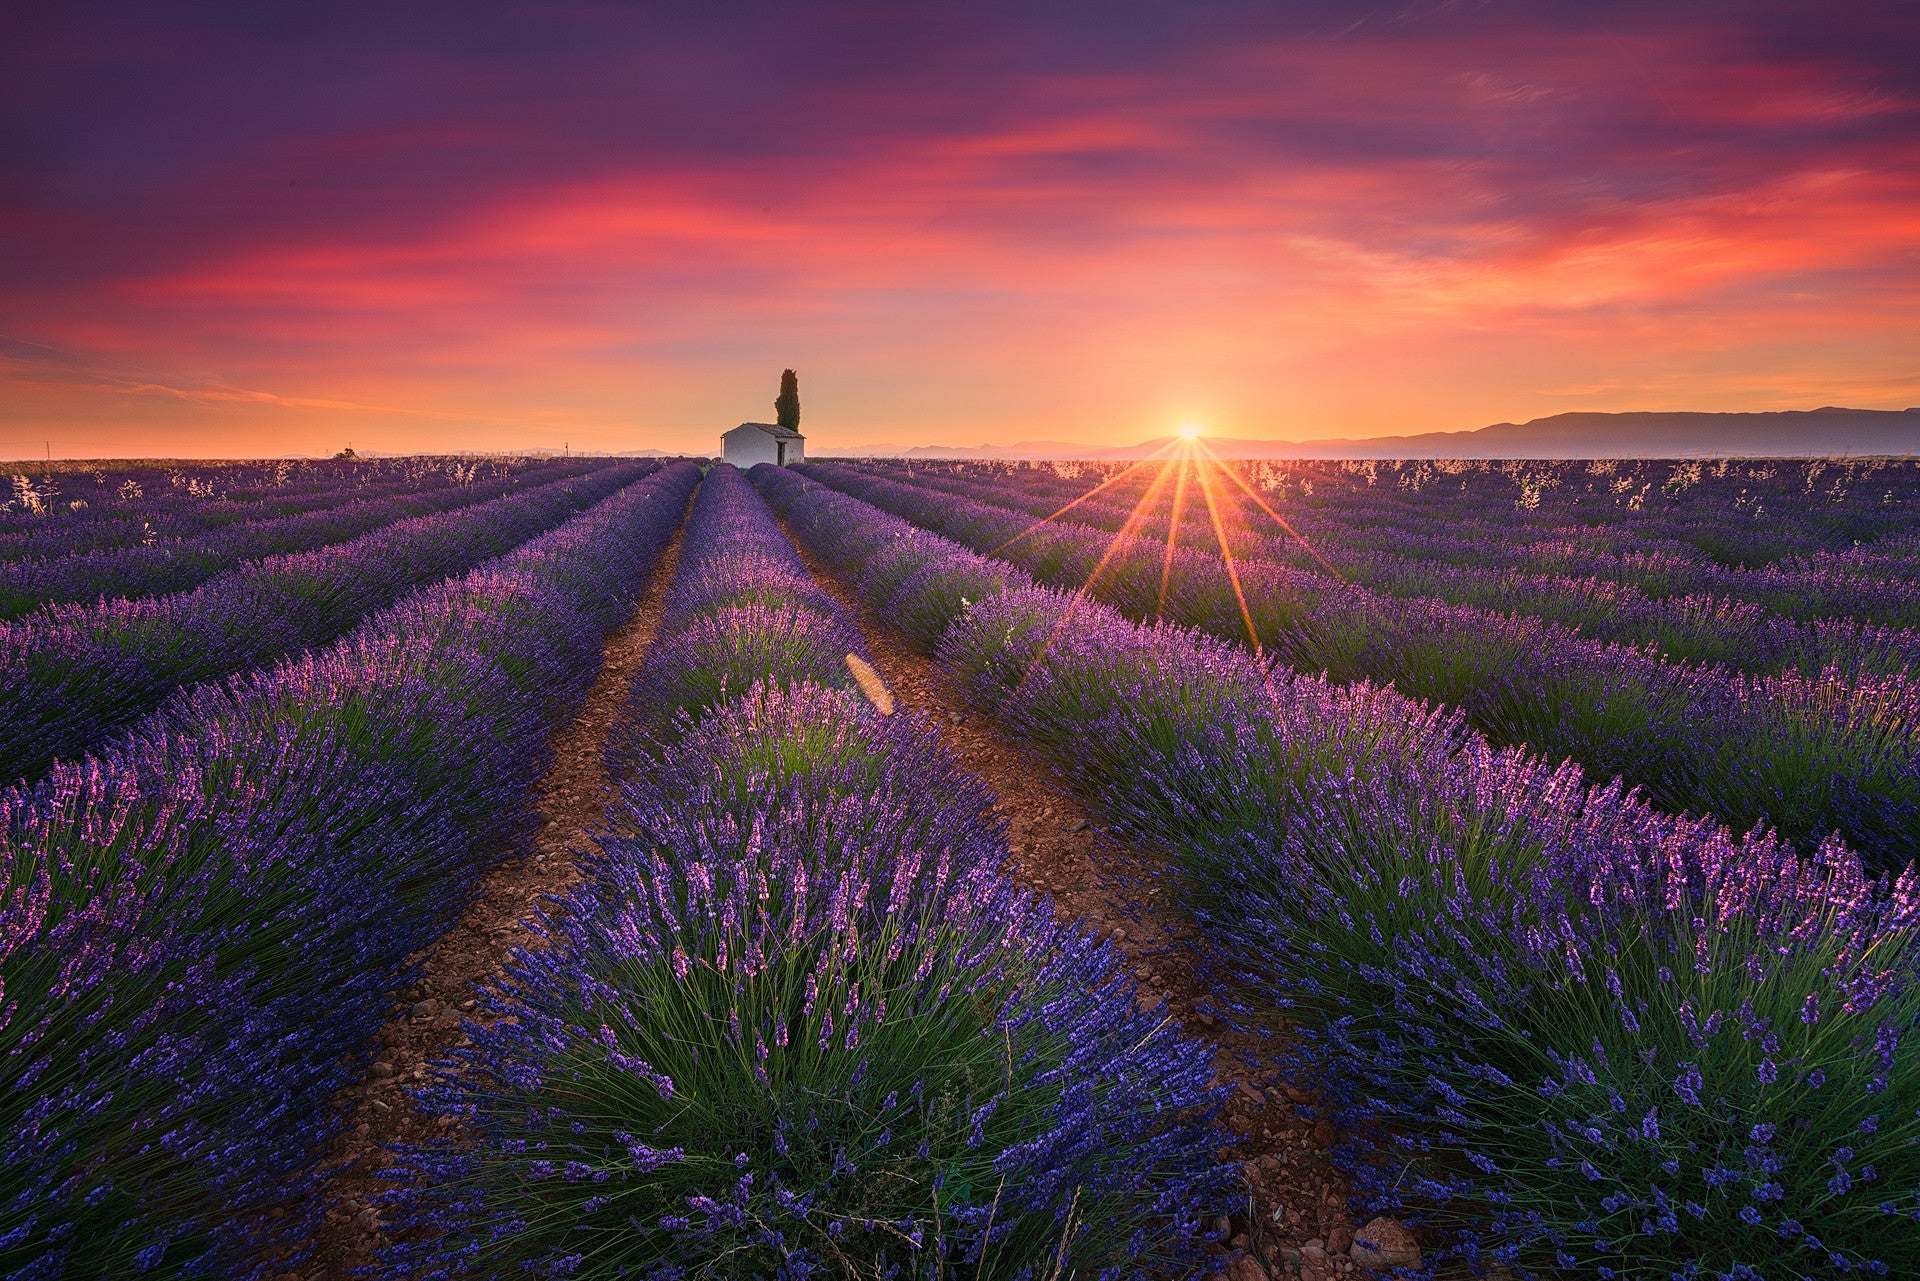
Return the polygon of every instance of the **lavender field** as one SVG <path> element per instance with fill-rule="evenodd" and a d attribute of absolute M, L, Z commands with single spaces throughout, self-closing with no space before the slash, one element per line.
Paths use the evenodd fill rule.
<path fill-rule="evenodd" d="M 0 520 L 0 1143 L 0 1277 L 1154 1278 L 1204 1277 L 1794 1278 L 1920 1274 L 1920 955 L 1907 954 L 1920 920 L 1920 464 L 1902 461 L 1226 464 L 1191 446 L 1150 464 L 823 462 L 753 468 L 603 459 L 162 466 L 16 477 Z"/>

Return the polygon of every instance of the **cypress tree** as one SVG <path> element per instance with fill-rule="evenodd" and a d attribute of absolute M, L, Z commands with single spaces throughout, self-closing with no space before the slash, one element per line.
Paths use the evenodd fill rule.
<path fill-rule="evenodd" d="M 787 368 L 782 373 L 780 391 L 774 403 L 777 426 L 797 431 L 800 417 L 800 411 L 796 372 Z"/>

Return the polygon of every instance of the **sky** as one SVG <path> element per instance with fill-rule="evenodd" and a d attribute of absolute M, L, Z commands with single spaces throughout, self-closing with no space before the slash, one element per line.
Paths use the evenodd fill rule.
<path fill-rule="evenodd" d="M 0 458 L 551 448 L 712 452 L 720 430 L 771 416 L 781 368 L 797 369 L 809 451 L 1032 440 L 1124 445 L 1194 422 L 1215 435 L 1291 440 L 1465 429 L 1567 411 L 1920 406 L 1920 24 L 1906 2 L 1289 3 L 604 3 L 13 3 L 0 16 Z"/>

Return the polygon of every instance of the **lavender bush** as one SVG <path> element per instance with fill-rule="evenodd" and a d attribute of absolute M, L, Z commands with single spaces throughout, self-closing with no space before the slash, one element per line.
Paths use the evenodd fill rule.
<path fill-rule="evenodd" d="M 440 475 L 395 481 L 375 487 L 343 486 L 326 507 L 302 505 L 298 513 L 219 524 L 184 537 L 164 537 L 147 519 L 138 521 L 140 538 L 131 545 L 94 549 L 99 530 L 83 528 L 74 532 L 81 549 L 65 552 L 41 542 L 39 557 L 0 561 L 0 618 L 20 618 L 49 603 L 146 596 L 186 590 L 245 561 L 295 552 L 346 541 L 403 519 L 454 510 L 501 497 L 512 490 L 588 473 L 595 467 L 574 462 L 518 469 L 511 475 L 455 484 Z"/>
<path fill-rule="evenodd" d="M 0 779 L 33 778 L 58 759 L 71 759 L 153 710 L 180 686 L 242 671 L 340 636 L 370 613 L 429 581 L 470 568 L 549 529 L 658 466 L 648 463 L 607 467 L 584 477 L 556 481 L 459 511 L 406 520 L 338 546 L 259 561 L 187 592 L 159 598 L 52 607 L 23 621 L 0 622 L 0 696 L 10 713 L 0 725 Z"/>
<path fill-rule="evenodd" d="M 1121 1277 L 1198 1264 L 1198 1213 L 1224 1196 L 1209 1057 L 1136 1002 L 1114 954 L 993 874 L 1005 847 L 977 784 L 956 775 L 926 727 L 860 710 L 840 694 L 805 686 L 791 693 L 763 688 L 719 711 L 686 742 L 661 785 L 629 783 L 615 821 L 626 834 L 602 842 L 595 889 L 568 906 L 558 948 L 520 957 L 499 1021 L 456 1057 L 424 1100 L 468 1121 L 478 1142 L 413 1153 L 396 1200 L 442 1236 L 394 1248 L 389 1265 L 435 1277 L 520 1265 L 537 1275 L 668 1277 L 712 1268 L 774 1276 L 1040 1275 L 1051 1265 Z"/>
<path fill-rule="evenodd" d="M 0 561 L 52 562 L 117 549 L 182 547 L 246 524 L 262 529 L 275 522 L 356 503 L 407 495 L 493 490 L 493 494 L 589 472 L 609 464 L 603 459 L 395 458 L 375 460 L 281 460 L 267 463 L 151 465 L 122 469 L 63 469 L 35 476 L 16 474 L 0 483 L 0 504 Z"/>
<path fill-rule="evenodd" d="M 1920 1003 L 1912 982 L 1915 902 L 1911 880 L 1877 893 L 1844 850 L 1803 860 L 1773 843 L 1664 817 L 1507 754 L 1457 758 L 1445 772 L 1375 779 L 1300 797 L 1287 837 L 1250 842 L 1221 861 L 1218 934 L 1251 989 L 1290 994 L 1314 1015 L 1295 1062 L 1311 1080 L 1336 1082 L 1339 1119 L 1380 1141 L 1349 1156 L 1363 1215 L 1382 1208 L 1426 1220 L 1447 1256 L 1553 1275 L 1566 1268 L 1603 1277 L 1907 1275 L 1920 1266 L 1920 1085 L 1909 1042 Z"/>
<path fill-rule="evenodd" d="M 863 648 L 856 632 L 844 623 L 795 602 L 775 608 L 753 605 L 729 608 L 693 619 L 659 644 L 646 663 L 646 682 L 637 689 L 651 721 L 670 722 L 692 719 L 763 681 L 788 688 L 809 683 L 850 688 L 851 682 L 845 656 Z"/>
<path fill-rule="evenodd" d="M 847 655 L 867 656 L 858 630 L 811 578 L 765 506 L 732 468 L 715 468 L 694 498 L 679 570 L 669 592 L 660 626 L 632 685 L 625 714 L 608 738 L 607 759 L 617 775 L 653 737 L 677 733 L 717 706 L 765 681 L 788 689 L 805 683 L 852 690 Z"/>
<path fill-rule="evenodd" d="M 1239 648 L 1174 627 L 1140 628 L 1101 606 L 1028 587 L 956 611 L 939 653 L 983 707 L 1044 754 L 1124 827 L 1179 856 L 1227 1003 L 1257 1027 L 1292 1018 L 1291 1066 L 1356 1138 L 1335 1153 L 1355 1182 L 1359 1213 L 1397 1212 L 1427 1225 L 1430 1261 L 1444 1268 L 1610 1276 L 1805 1277 L 1855 1272 L 1902 1275 L 1920 1266 L 1920 1074 L 1913 1060 L 1915 881 L 1875 882 L 1837 841 L 1801 856 L 1763 832 L 1740 839 L 1713 821 L 1660 814 L 1614 786 L 1589 788 L 1578 770 L 1494 749 L 1461 721 L 1360 682 L 1343 688 L 1272 669 Z M 860 524 L 859 540 L 820 539 L 814 549 L 850 574 L 901 536 L 887 516 L 771 468 L 755 477 L 800 532 Z M 920 536 L 921 554 L 966 565 L 972 553 Z"/>
<path fill-rule="evenodd" d="M 546 735 L 592 680 L 600 637 L 630 604 L 679 518 L 696 472 L 683 464 L 626 490 L 511 555 L 385 610 L 336 646 L 229 684 L 196 689 L 93 759 L 59 767 L 39 785 L 0 792 L 0 955 L 9 1017 L 0 1026 L 7 1158 L 0 1166 L 0 1277 L 29 1278 L 136 1275 L 247 1276 L 284 1267 L 320 1213 L 311 1164 L 341 1125 L 333 1096 L 363 1070 L 366 1041 L 387 1015 L 386 994 L 409 980 L 408 958 L 453 920 L 483 869 L 518 846 L 533 824 L 529 789 L 546 765 Z"/>
<path fill-rule="evenodd" d="M 1067 520 L 1036 528 L 1024 514 L 819 464 L 800 467 L 978 550 L 996 550 L 1046 582 L 1087 592 L 1136 619 L 1167 616 L 1231 640 L 1254 638 L 1303 672 L 1329 672 L 1335 679 L 1389 681 L 1407 694 L 1462 708 L 1475 726 L 1499 742 L 1578 761 L 1596 781 L 1621 776 L 1671 812 L 1710 812 L 1741 828 L 1766 822 L 1808 852 L 1837 830 L 1880 868 L 1896 869 L 1920 854 L 1920 752 L 1911 733 L 1920 698 L 1907 675 L 1832 669 L 1759 678 L 1669 663 L 1638 649 L 1593 641 L 1535 619 L 1498 615 L 1435 601 L 1384 596 L 1327 576 L 1268 562 L 1243 563 L 1231 574 L 1221 557 L 1141 539 L 1126 541 Z"/>
<path fill-rule="evenodd" d="M 446 1065 L 423 1100 L 467 1121 L 473 1139 L 408 1152 L 392 1200 L 414 1234 L 387 1252 L 390 1269 L 438 1278 L 511 1268 L 537 1275 L 672 1277 L 705 1274 L 800 1276 L 1163 1276 L 1205 1267 L 1199 1219 L 1226 1195 L 1210 1055 L 1180 1037 L 1161 1009 L 1142 1010 L 1115 954 L 1001 879 L 1005 834 L 980 783 L 959 772 L 926 723 L 807 681 L 764 680 L 723 700 L 687 702 L 668 732 L 632 736 L 609 831 L 592 860 L 593 882 L 552 923 L 556 947 L 519 957 L 492 1023 Z M 664 631 L 698 632 L 703 614 L 768 620 L 833 605 L 795 577 L 799 562 L 751 489 L 722 467 L 699 498 Z M 658 726 L 647 700 L 670 693 L 669 658 L 705 659 L 668 641 L 636 681 L 635 717 Z M 730 588 L 702 581 L 746 566 L 761 576 Z"/>

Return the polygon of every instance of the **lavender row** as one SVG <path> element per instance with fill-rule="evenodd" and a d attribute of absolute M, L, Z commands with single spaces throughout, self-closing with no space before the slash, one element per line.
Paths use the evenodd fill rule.
<path fill-rule="evenodd" d="M 299 515 L 357 497 L 370 498 L 512 478 L 527 483 L 576 474 L 597 464 L 580 460 L 456 459 L 410 459 L 144 467 L 110 470 L 67 470 L 11 474 L 0 488 L 0 560 L 33 559 L 194 537 L 237 523 Z"/>
<path fill-rule="evenodd" d="M 1394 590 L 1440 593 L 1460 582 L 1469 593 L 1477 582 L 1497 587 L 1505 574 L 1541 581 L 1535 592 L 1559 582 L 1599 581 L 1655 602 L 1677 601 L 1684 610 L 1697 601 L 1755 607 L 1801 624 L 1848 619 L 1864 625 L 1904 629 L 1920 627 L 1920 580 L 1911 564 L 1832 557 L 1780 566 L 1732 568 L 1659 553 L 1590 553 L 1574 545 L 1547 543 L 1512 553 L 1484 539 L 1400 540 L 1378 551 L 1326 549 L 1341 570 Z M 1460 574 L 1469 565 L 1478 572 Z"/>
<path fill-rule="evenodd" d="M 1912 530 L 1920 516 L 1920 465 L 1911 460 L 1720 460 L 1713 462 L 1674 460 L 1505 461 L 1437 460 L 1230 464 L 1293 510 L 1327 513 L 1358 526 L 1384 526 L 1416 534 L 1450 528 L 1464 521 L 1504 545 L 1570 537 L 1597 550 L 1658 552 L 1708 564 L 1753 566 L 1840 554 Z"/>
<path fill-rule="evenodd" d="M 1911 552 L 1912 534 L 1900 534 L 1846 552 L 1819 552 L 1768 563 L 1722 563 L 1691 548 L 1648 537 L 1641 539 L 1604 538 L 1592 530 L 1554 529 L 1535 540 L 1517 541 L 1496 527 L 1476 527 L 1468 522 L 1417 530 L 1354 522 L 1344 516 L 1321 523 L 1309 537 L 1327 548 L 1344 572 L 1371 573 L 1368 557 L 1383 557 L 1413 573 L 1422 561 L 1522 574 L 1619 583 L 1655 600 L 1691 596 L 1707 596 L 1758 605 L 1792 619 L 1852 618 L 1885 626 L 1913 626 L 1918 618 L 1914 588 L 1920 569 Z"/>
<path fill-rule="evenodd" d="M 1354 1183 L 1358 1213 L 1395 1212 L 1420 1224 L 1436 1269 L 1623 1276 L 1905 1275 L 1920 1267 L 1920 1062 L 1915 1061 L 1917 888 L 1913 875 L 1876 884 L 1837 842 L 1802 857 L 1774 838 L 1656 812 L 1615 786 L 1588 787 L 1577 770 L 1494 748 L 1459 719 L 1364 682 L 1343 687 L 1276 669 L 1240 648 L 1177 625 L 1135 625 L 1101 604 L 1020 582 L 1018 572 L 783 469 L 758 468 L 754 478 L 804 544 L 851 579 L 885 617 L 921 616 L 944 668 L 1004 729 L 1033 747 L 1124 829 L 1179 859 L 1226 1007 L 1255 1028 L 1291 1021 L 1285 1061 L 1351 1136 L 1334 1154 Z"/>
<path fill-rule="evenodd" d="M 1842 618 L 1790 619 L 1746 600 L 1710 595 L 1648 597 L 1637 588 L 1605 579 L 1526 574 L 1515 570 L 1461 565 L 1405 554 L 1406 549 L 1360 551 L 1323 532 L 1306 541 L 1246 531 L 1248 502 L 1230 514 L 1229 545 L 1242 559 L 1265 560 L 1322 576 L 1330 567 L 1346 578 L 1391 596 L 1428 597 L 1496 614 L 1522 613 L 1604 643 L 1648 650 L 1673 662 L 1723 666 L 1758 677 L 1793 671 L 1813 679 L 1832 667 L 1843 673 L 1892 674 L 1920 668 L 1920 633 Z M 1061 519 L 1114 531 L 1132 525 L 1140 537 L 1164 540 L 1169 523 L 1163 502 L 1140 520 L 1129 500 L 1092 498 L 1076 506 Z M 1052 515 L 1061 506 L 1055 497 L 970 479 L 932 478 L 922 475 L 916 483 L 1038 516 Z M 1906 584 L 1869 583 L 1843 578 L 1837 584 L 1855 604 L 1867 596 L 1886 604 L 1894 617 L 1920 612 L 1920 591 Z M 1206 550 L 1219 545 L 1203 503 L 1181 523 L 1181 545 Z M 1252 518 L 1271 527 L 1271 518 L 1260 512 Z"/>
<path fill-rule="evenodd" d="M 1162 1010 L 1142 1010 L 1110 947 L 1054 920 L 1046 902 L 1014 890 L 997 871 L 1009 852 L 988 792 L 954 763 L 923 719 L 879 713 L 844 677 L 857 629 L 811 581 L 757 496 L 731 468 L 720 467 L 699 494 L 660 638 L 640 674 L 614 761 L 621 781 L 588 884 L 550 925 L 559 946 L 516 956 L 511 993 L 492 1002 L 500 1021 L 477 1027 L 422 1099 L 465 1121 L 477 1139 L 409 1152 L 392 1203 L 415 1233 L 384 1260 L 395 1274 L 573 1276 L 1169 1276 L 1198 1267 L 1199 1214 L 1226 1196 L 1209 1056 L 1165 1025 Z M 714 664 L 747 683 L 716 682 Z"/>
<path fill-rule="evenodd" d="M 1042 582 L 1084 590 L 1134 619 L 1169 618 L 1227 639 L 1252 638 L 1303 672 L 1328 672 L 1335 680 L 1390 682 L 1404 694 L 1457 708 L 1494 741 L 1577 762 L 1598 782 L 1621 776 L 1663 810 L 1712 814 L 1742 830 L 1766 823 L 1807 851 L 1836 831 L 1877 867 L 1898 867 L 1920 854 L 1920 689 L 1907 675 L 1836 672 L 1755 677 L 1670 663 L 1632 647 L 1604 644 L 1524 616 L 1502 616 L 1431 600 L 1388 597 L 1326 576 L 1261 562 L 1227 564 L 1217 555 L 1114 536 L 1063 520 L 1036 527 L 1024 514 L 824 465 L 808 464 L 805 472 L 977 550 L 995 551 Z"/>
<path fill-rule="evenodd" d="M 1920 466 L 1912 460 L 1720 460 L 1713 462 L 1678 460 L 1651 461 L 1514 462 L 1483 470 L 1462 468 L 1449 474 L 1434 464 L 1349 465 L 1337 486 L 1320 488 L 1335 504 L 1360 513 L 1391 507 L 1443 521 L 1464 511 L 1499 529 L 1519 531 L 1585 527 L 1597 533 L 1618 532 L 1620 549 L 1669 547 L 1692 558 L 1748 566 L 1837 553 L 1912 529 L 1920 510 Z"/>
<path fill-rule="evenodd" d="M 1916 495 L 1905 482 L 1873 503 L 1873 528 L 1855 531 L 1866 539 L 1791 529 L 1797 517 L 1825 528 L 1824 495 L 1804 494 L 1738 497 L 1717 515 L 1714 498 L 1697 498 L 1682 478 L 1659 493 L 1644 483 L 1631 496 L 1588 493 L 1589 502 L 1557 503 L 1568 469 L 1605 471 L 1620 464 L 1490 464 L 1455 461 L 1413 463 L 1221 463 L 1315 534 L 1379 534 L 1420 543 L 1429 538 L 1474 538 L 1506 555 L 1524 556 L 1537 547 L 1624 556 L 1653 555 L 1706 568 L 1820 560 L 1859 552 L 1862 540 L 1876 544 L 1914 527 Z M 1075 497 L 1098 483 L 1138 494 L 1166 464 L 892 464 L 921 477 L 962 476 L 989 477 L 1033 493 L 1046 488 Z M 1635 477 L 1609 477 L 1615 487 L 1633 485 Z M 1907 481 L 1920 480 L 1920 469 L 1908 469 Z M 1605 487 L 1588 474 L 1588 490 Z M 1792 546 L 1767 545 L 1785 536 Z"/>
<path fill-rule="evenodd" d="M 600 637 L 626 613 L 680 517 L 697 472 L 684 463 L 628 488 L 517 551 L 379 613 L 339 644 L 223 686 L 203 686 L 93 759 L 59 767 L 41 784 L 0 793 L 0 955 L 10 1016 L 1 1026 L 0 1277 L 251 1276 L 292 1266 L 320 1211 L 312 1163 L 342 1127 L 336 1095 L 365 1071 L 367 1043 L 412 973 L 408 959 L 456 917 L 485 867 L 519 850 L 535 822 L 530 789 L 547 765 L 547 733 L 576 707 L 597 669 Z"/>
<path fill-rule="evenodd" d="M 1536 544 L 1524 554 L 1461 521 L 1410 532 L 1376 524 L 1357 529 L 1337 522 L 1290 522 L 1299 536 L 1279 534 L 1267 499 L 1221 485 L 1235 554 L 1319 573 L 1328 569 L 1390 595 L 1425 596 L 1502 612 L 1521 612 L 1578 629 L 1598 640 L 1653 647 L 1675 661 L 1728 665 L 1760 676 L 1795 668 L 1809 676 L 1832 664 L 1849 670 L 1898 671 L 1920 658 L 1920 636 L 1905 627 L 1920 619 L 1920 584 L 1864 577 L 1858 564 L 1830 558 L 1818 566 L 1737 570 L 1659 555 L 1611 556 L 1609 575 L 1595 574 L 1570 542 Z M 1118 530 L 1132 515 L 1132 503 L 1094 500 L 1074 508 L 1074 518 Z M 1217 546 L 1207 513 L 1190 510 L 1180 538 L 1188 546 Z M 1017 506 L 1044 516 L 1055 510 L 1048 498 L 1024 498 Z M 1680 580 L 1667 582 L 1661 564 L 1681 568 Z M 1536 572 L 1537 564 L 1558 559 L 1554 572 Z M 1627 563 L 1657 591 L 1640 586 Z M 1164 529 L 1163 522 L 1150 517 L 1147 528 Z M 997 499 L 970 486 L 973 496 Z"/>
<path fill-rule="evenodd" d="M 1307 568 L 1330 562 L 1343 574 L 1390 585 L 1393 572 L 1419 573 L 1423 561 L 1535 576 L 1614 581 L 1656 599 L 1672 596 L 1712 596 L 1758 604 L 1795 619 L 1853 616 L 1884 624 L 1905 625 L 1916 617 L 1912 557 L 1897 554 L 1910 535 L 1887 538 L 1888 555 L 1865 546 L 1842 553 L 1818 552 L 1777 566 L 1753 560 L 1754 568 L 1728 567 L 1683 541 L 1648 537 L 1651 520 L 1639 517 L 1611 526 L 1515 525 L 1493 520 L 1467 505 L 1449 505 L 1425 514 L 1408 513 L 1393 495 L 1329 500 L 1309 479 L 1276 471 L 1270 464 L 1230 465 L 1268 507 L 1278 507 L 1313 550 L 1307 551 L 1291 540 L 1275 542 L 1267 554 Z M 1159 473 L 1151 464 L 1129 476 L 1069 468 L 1071 481 L 1042 470 L 920 465 L 879 468 L 885 474 L 937 485 L 988 482 L 1050 511 L 1106 481 L 1119 505 L 1118 522 Z M 1276 525 L 1236 484 L 1214 485 L 1232 528 L 1279 534 Z M 1188 510 L 1188 525 L 1201 541 L 1213 541 L 1206 508 L 1196 498 Z"/>
<path fill-rule="evenodd" d="M 1722 547 L 1721 555 L 1746 559 L 1723 565 L 1688 542 L 1652 537 L 1657 521 L 1637 515 L 1617 526 L 1512 525 L 1492 520 L 1446 495 L 1446 504 L 1416 517 L 1401 511 L 1398 497 L 1347 502 L 1304 499 L 1297 486 L 1266 464 L 1234 468 L 1251 490 L 1262 491 L 1257 502 L 1237 485 L 1215 484 L 1235 532 L 1266 531 L 1254 554 L 1313 570 L 1327 566 L 1384 591 L 1442 595 L 1458 589 L 1461 600 L 1476 603 L 1514 591 L 1511 579 L 1533 580 L 1532 592 L 1552 591 L 1555 583 L 1613 584 L 1654 601 L 1677 599 L 1685 612 L 1718 609 L 1720 602 L 1758 607 L 1798 622 L 1853 618 L 1864 624 L 1897 628 L 1920 626 L 1920 565 L 1911 554 L 1912 533 L 1894 534 L 1880 544 L 1834 553 L 1818 551 L 1775 565 L 1744 545 Z M 1049 473 L 922 467 L 911 469 L 921 483 L 997 482 L 1001 492 L 1019 492 L 1040 515 L 1084 494 L 1105 475 L 1049 483 Z M 1158 474 L 1150 465 L 1131 476 L 1115 476 L 1105 519 L 1117 527 Z M 1186 522 L 1198 543 L 1214 540 L 1206 508 L 1196 500 Z M 1280 508 L 1306 544 L 1282 536 L 1261 505 Z M 1904 515 L 1888 531 L 1912 530 L 1915 516 Z M 1760 529 L 1776 528 L 1778 512 L 1769 512 Z M 1899 510 L 1920 512 L 1920 497 Z"/>
<path fill-rule="evenodd" d="M 1285 534 L 1255 498 L 1229 483 L 1213 482 L 1231 548 L 1240 557 L 1273 561 L 1312 573 L 1332 572 L 1370 588 L 1397 596 L 1428 596 L 1476 608 L 1525 613 L 1580 630 L 1598 640 L 1654 647 L 1677 662 L 1722 663 L 1756 674 L 1773 674 L 1791 667 L 1811 675 L 1829 664 L 1865 670 L 1900 670 L 1920 658 L 1920 635 L 1905 629 L 1920 621 L 1920 583 L 1872 579 L 1835 567 L 1735 571 L 1685 562 L 1686 573 L 1704 590 L 1650 594 L 1616 568 L 1611 576 L 1536 572 L 1539 545 L 1524 555 L 1461 522 L 1415 533 L 1375 524 L 1361 528 L 1287 515 L 1295 534 Z M 1144 536 L 1164 539 L 1170 526 L 1169 497 L 1178 484 L 1156 483 L 1153 473 L 1120 481 L 1096 497 L 1083 488 L 1064 498 L 1056 486 L 955 471 L 932 473 L 921 467 L 913 483 L 1043 517 L 1080 498 L 1061 518 L 1112 530 L 1132 525 Z M 1210 548 L 1218 545 L 1208 505 L 1197 498 L 1185 505 L 1178 538 L 1187 547 Z M 864 471 L 903 480 L 906 469 L 868 466 Z M 1643 556 L 1634 562 L 1651 574 L 1655 562 Z"/>
<path fill-rule="evenodd" d="M 19 463 L 6 470 L 6 486 L 0 490 L 0 555 L 35 554 L 36 546 L 74 542 L 83 547 L 89 532 L 110 539 L 131 513 L 151 522 L 180 523 L 180 532 L 197 532 L 247 517 L 256 506 L 280 514 L 296 514 L 304 500 L 315 497 L 323 505 L 333 500 L 333 494 L 356 479 L 350 465 L 335 463 L 301 471 L 302 482 L 275 489 L 245 485 L 246 470 L 217 465 L 188 471 L 161 465 L 56 470 Z M 292 482 L 291 466 L 285 479 Z"/>
<path fill-rule="evenodd" d="M 520 473 L 514 476 L 424 488 L 412 487 L 384 496 L 362 498 L 363 491 L 350 488 L 333 496 L 339 501 L 297 515 L 233 524 L 193 538 L 149 542 L 134 546 L 72 553 L 48 559 L 0 562 L 0 618 L 19 618 L 47 604 L 121 597 L 142 597 L 186 590 L 243 562 L 344 542 L 400 520 L 472 506 L 525 487 L 529 479 L 538 484 L 589 473 L 596 468 L 575 465 Z"/>
<path fill-rule="evenodd" d="M 0 701 L 10 713 L 0 725 L 0 780 L 35 776 L 59 759 L 71 759 L 153 710 L 179 687 L 255 667 L 341 635 L 369 614 L 426 582 L 468 569 L 558 524 L 658 466 L 644 463 L 609 467 L 449 513 L 404 520 L 341 545 L 259 561 L 183 593 L 158 598 L 51 607 L 22 621 L 0 622 Z"/>
<path fill-rule="evenodd" d="M 169 488 L 169 481 L 187 482 L 183 475 L 144 468 L 117 473 L 10 475 L 0 497 L 0 560 L 42 560 L 73 554 L 139 545 L 148 540 L 177 540 L 196 537 L 233 524 L 264 518 L 282 518 L 337 505 L 353 490 L 370 490 L 376 498 L 420 487 L 418 483 L 398 480 L 362 487 L 346 476 L 330 476 L 327 483 L 303 486 L 299 492 L 236 498 L 194 480 L 192 492 Z"/>
<path fill-rule="evenodd" d="M 673 722 L 694 720 L 756 685 L 770 682 L 788 690 L 805 683 L 854 695 L 859 692 L 846 658 L 851 655 L 872 664 L 859 630 L 812 580 L 793 547 L 749 484 L 732 467 L 711 468 L 696 500 L 680 565 L 666 601 L 660 631 L 636 675 L 624 726 L 610 737 L 609 765 L 617 774 L 630 770 L 632 753 L 647 753 L 650 734 L 671 729 Z"/>

